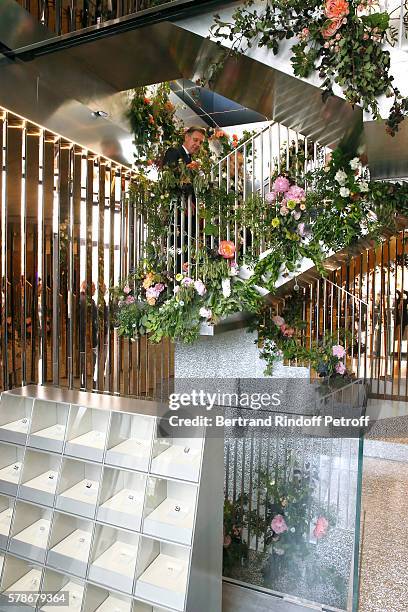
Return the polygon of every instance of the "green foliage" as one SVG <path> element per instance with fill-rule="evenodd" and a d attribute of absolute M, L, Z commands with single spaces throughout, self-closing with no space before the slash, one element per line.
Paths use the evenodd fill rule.
<path fill-rule="evenodd" d="M 292 46 L 292 64 L 295 75 L 305 79 L 316 71 L 322 80 L 323 97 L 324 101 L 333 94 L 333 87 L 335 83 L 341 87 L 346 98 L 352 105 L 360 104 L 364 110 L 371 111 L 374 117 L 379 119 L 378 98 L 383 95 L 394 98 L 387 122 L 387 133 L 394 135 L 403 119 L 408 113 L 408 98 L 404 98 L 394 84 L 390 69 L 390 53 L 382 47 L 389 34 L 390 16 L 385 12 L 375 12 L 376 8 L 370 8 L 363 14 L 359 9 L 366 4 L 363 0 L 352 0 L 337 3 L 336 19 L 328 11 L 326 3 L 319 0 L 304 2 L 296 0 L 268 0 L 263 2 L 263 7 L 255 9 L 253 0 L 247 0 L 234 10 L 231 21 L 223 21 L 215 14 L 212 33 L 220 44 L 225 41 L 232 49 L 225 52 L 219 64 L 224 63 L 230 54 L 244 53 L 254 45 L 272 50 L 274 54 L 278 54 L 282 40 L 295 38 L 299 41 Z"/>

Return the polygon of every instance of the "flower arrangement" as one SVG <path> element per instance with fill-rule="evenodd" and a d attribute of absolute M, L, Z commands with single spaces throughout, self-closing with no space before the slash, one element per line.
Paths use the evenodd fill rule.
<path fill-rule="evenodd" d="M 168 271 L 158 272 L 154 260 L 145 262 L 141 270 L 130 275 L 114 292 L 114 302 L 119 333 L 132 340 L 148 332 L 151 342 L 160 342 L 163 337 L 188 343 L 193 341 L 198 337 L 201 323 L 206 322 L 214 325 L 220 318 L 236 312 L 257 313 L 260 307 L 261 296 L 249 277 L 244 279 L 240 273 L 240 267 L 235 261 L 236 247 L 232 241 L 220 241 L 218 248 L 202 257 L 194 278 L 189 275 L 188 266 L 184 266 L 183 272 L 173 277 Z"/>
<path fill-rule="evenodd" d="M 296 556 L 303 558 L 310 554 L 313 544 L 327 535 L 329 529 L 335 522 L 332 515 L 318 506 L 314 497 L 315 489 L 318 478 L 308 464 L 306 469 L 302 470 L 289 458 L 287 474 L 286 478 L 282 468 L 278 467 L 273 475 L 261 471 L 256 487 L 260 490 L 259 503 L 263 510 L 260 517 L 249 517 L 249 524 L 256 534 L 263 537 L 266 545 L 275 556 L 280 557 Z"/>
<path fill-rule="evenodd" d="M 175 114 L 176 108 L 170 100 L 170 86 L 166 83 L 161 83 L 153 88 L 141 87 L 133 90 L 127 115 L 134 135 L 134 143 L 136 148 L 135 161 L 140 170 L 156 163 L 168 147 L 178 140 L 182 132 L 182 126 L 177 120 Z"/>
<path fill-rule="evenodd" d="M 313 0 L 305 3 L 299 0 L 266 0 L 262 9 L 253 8 L 254 0 L 247 0 L 234 11 L 231 22 L 222 21 L 217 14 L 211 32 L 220 43 L 225 40 L 232 41 L 232 51 L 226 51 L 223 60 L 231 53 L 245 53 L 250 46 L 266 47 L 277 54 L 284 39 L 297 39 L 291 50 L 294 75 L 305 78 L 315 71 L 322 80 L 323 100 L 333 94 L 333 87 L 336 83 L 341 87 L 346 98 L 352 104 L 359 104 L 376 118 L 380 119 L 378 98 L 383 95 L 394 99 L 386 123 L 387 133 L 394 135 L 404 117 L 408 115 L 408 98 L 404 98 L 394 83 L 390 70 L 390 53 L 383 48 L 383 43 L 390 39 L 390 14 L 381 9 L 379 0 Z M 219 70 L 218 66 L 212 70 L 216 75 Z"/>
<path fill-rule="evenodd" d="M 271 192 L 267 193 L 265 197 L 266 202 L 275 206 L 275 215 L 271 222 L 272 229 L 281 231 L 288 240 L 300 240 L 305 238 L 307 234 L 305 221 L 306 201 L 304 189 L 296 184 L 291 184 L 288 178 L 284 176 L 278 176 L 273 183 Z"/>

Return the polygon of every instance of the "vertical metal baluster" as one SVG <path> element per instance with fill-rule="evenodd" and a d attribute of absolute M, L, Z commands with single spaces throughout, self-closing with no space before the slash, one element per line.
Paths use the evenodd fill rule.
<path fill-rule="evenodd" d="M 231 176 L 230 159 L 230 155 L 228 155 L 226 159 L 226 172 L 227 176 L 226 185 L 226 191 L 227 195 L 229 194 L 231 186 Z M 226 239 L 230 241 L 230 215 L 229 206 L 228 206 L 225 217 L 226 217 Z"/>
<path fill-rule="evenodd" d="M 245 221 L 247 213 L 246 209 L 247 203 L 246 204 L 247 196 L 247 145 L 248 144 L 244 143 L 243 148 L 243 200 L 242 204 L 244 212 L 244 220 Z M 243 254 L 246 255 L 247 249 L 247 236 L 246 223 L 244 221 L 242 229 L 243 233 Z"/>
<path fill-rule="evenodd" d="M 27 129 L 25 123 L 22 129 L 21 176 L 21 208 L 20 212 L 21 226 L 21 299 L 20 305 L 21 319 L 21 328 L 20 332 L 21 336 L 21 384 L 24 386 L 27 382 L 27 297 L 26 293 L 27 283 L 26 273 L 27 265 L 27 177 Z"/>
<path fill-rule="evenodd" d="M 187 256 L 188 272 L 188 276 L 191 276 L 191 250 L 192 228 L 192 197 L 193 196 L 189 195 L 187 201 Z"/>
<path fill-rule="evenodd" d="M 7 171 L 8 167 L 7 160 L 8 126 L 8 114 L 4 112 L 2 126 L 2 144 L 1 181 L 1 277 L 1 310 L 2 332 L 2 368 L 3 388 L 8 390 L 8 340 L 7 317 L 8 306 L 7 291 L 7 255 L 8 251 L 7 230 L 8 217 L 7 212 L 7 200 L 8 196 L 7 183 Z"/>

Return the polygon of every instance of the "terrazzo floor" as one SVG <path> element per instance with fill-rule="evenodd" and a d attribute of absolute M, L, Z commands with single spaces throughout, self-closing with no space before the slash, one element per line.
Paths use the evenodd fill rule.
<path fill-rule="evenodd" d="M 359 612 L 407 612 L 408 608 L 408 522 L 407 518 L 408 496 L 408 463 L 366 457 L 364 461 L 362 507 L 363 530 L 362 537 L 360 595 Z"/>

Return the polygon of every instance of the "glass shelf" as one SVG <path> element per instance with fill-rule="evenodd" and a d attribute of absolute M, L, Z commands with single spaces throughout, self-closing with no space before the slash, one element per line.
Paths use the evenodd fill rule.
<path fill-rule="evenodd" d="M 7 495 L 16 496 L 18 486 L 21 477 L 24 454 L 24 449 L 22 448 L 7 444 L 0 443 L 0 493 L 3 493 Z"/>
<path fill-rule="evenodd" d="M 105 463 L 115 466 L 127 468 L 134 470 L 148 471 L 149 466 L 154 426 L 155 423 L 152 417 L 141 415 L 133 415 L 117 413 L 113 413 L 111 421 L 110 430 L 105 461 Z"/>
<path fill-rule="evenodd" d="M 64 511 L 90 518 L 94 517 L 98 498 L 99 486 L 102 470 L 101 466 L 71 459 L 64 459 L 62 466 L 61 473 L 56 500 L 56 507 Z"/>
<path fill-rule="evenodd" d="M 27 445 L 48 451 L 58 452 L 62 452 L 65 436 L 69 410 L 69 405 L 41 400 L 35 400 L 33 410 L 31 428 Z"/>
<path fill-rule="evenodd" d="M 25 445 L 30 426 L 33 400 L 27 398 L 15 396 L 7 393 L 3 393 L 0 400 L 0 440 Z"/>
<path fill-rule="evenodd" d="M 43 592 L 57 593 L 67 593 L 69 597 L 69 608 L 61 604 L 58 605 L 46 604 L 39 609 L 45 612 L 60 612 L 65 608 L 71 612 L 81 612 L 85 586 L 83 582 L 53 571 L 46 569 L 44 576 L 43 586 L 42 588 Z"/>
<path fill-rule="evenodd" d="M 104 471 L 102 487 L 97 514 L 97 520 L 140 532 L 143 509 L 144 498 L 146 485 L 146 476 L 143 474 L 109 468 L 105 468 Z"/>
<path fill-rule="evenodd" d="M 112 588 L 123 592 L 132 593 L 140 535 L 134 534 L 106 526 L 96 525 L 95 534 L 89 572 L 89 579 Z"/>
<path fill-rule="evenodd" d="M 85 459 L 101 462 L 103 458 L 109 422 L 109 413 L 101 410 L 87 408 L 80 406 L 71 406 L 69 418 L 67 437 L 65 448 L 65 454 Z"/>
<path fill-rule="evenodd" d="M 190 546 L 192 539 L 197 493 L 197 486 L 161 478 L 149 477 L 147 484 L 143 526 L 143 533 L 162 539 L 171 540 Z"/>
<path fill-rule="evenodd" d="M 90 549 L 93 525 L 92 522 L 81 519 L 65 514 L 55 512 L 52 528 L 48 554 L 46 563 L 54 568 L 65 571 L 80 577 L 85 577 L 86 573 Z"/>
<path fill-rule="evenodd" d="M 166 543 L 143 537 L 140 546 L 140 552 L 137 564 L 137 578 L 135 588 L 135 596 L 150 601 L 162 606 L 173 608 L 177 610 L 184 610 L 187 588 L 190 552 L 188 548 Z"/>
<path fill-rule="evenodd" d="M 40 589 L 42 574 L 42 568 L 33 564 L 32 562 L 23 560 L 9 555 L 7 555 L 4 561 L 3 573 L 1 583 L 1 589 L 2 593 L 14 592 L 37 593 Z M 35 603 L 30 607 L 35 608 Z"/>
<path fill-rule="evenodd" d="M 151 467 L 151 473 L 155 474 L 188 481 L 198 482 L 200 474 L 202 453 L 203 451 L 203 438 L 190 438 L 192 439 L 176 438 L 172 439 L 156 437 L 154 442 Z"/>
<path fill-rule="evenodd" d="M 45 559 L 51 524 L 52 512 L 43 508 L 22 502 L 16 502 L 15 512 L 12 529 L 10 537 L 9 551 L 40 563 L 44 563 Z"/>
<path fill-rule="evenodd" d="M 18 497 L 36 503 L 53 506 L 58 479 L 61 457 L 44 452 L 39 451 L 27 450 L 25 457 L 22 473 L 21 483 L 18 492 Z"/>

